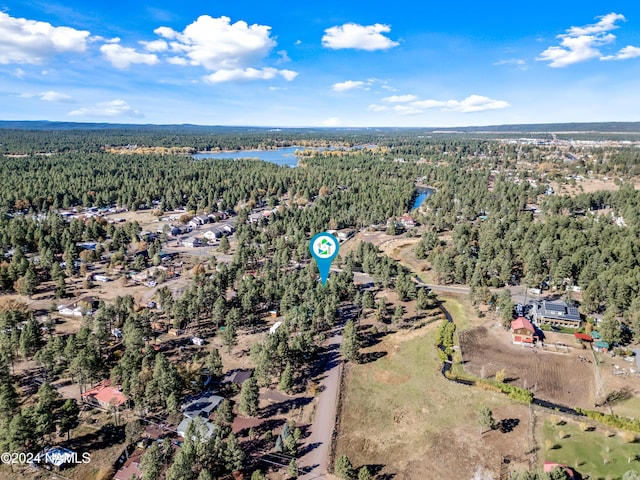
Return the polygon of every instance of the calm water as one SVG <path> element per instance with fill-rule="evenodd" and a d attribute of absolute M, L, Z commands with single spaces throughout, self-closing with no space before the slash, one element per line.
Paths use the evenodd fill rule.
<path fill-rule="evenodd" d="M 416 189 L 417 195 L 415 199 L 414 198 L 414 203 L 412 207 L 412 209 L 417 209 L 427 198 L 433 194 L 433 190 L 425 187 L 421 187 Z"/>
<path fill-rule="evenodd" d="M 255 150 L 231 152 L 201 153 L 194 154 L 193 157 L 197 159 L 209 158 L 218 159 L 257 159 L 283 166 L 296 167 L 298 163 L 298 159 L 295 155 L 295 151 L 302 149 L 302 147 L 293 147 L 285 147 L 274 150 Z"/>

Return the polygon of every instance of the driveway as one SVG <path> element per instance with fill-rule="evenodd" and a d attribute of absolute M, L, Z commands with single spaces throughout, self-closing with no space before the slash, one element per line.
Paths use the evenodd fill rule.
<path fill-rule="evenodd" d="M 321 375 L 322 381 L 322 389 L 319 395 L 313 421 L 310 427 L 310 434 L 305 440 L 305 444 L 302 448 L 303 455 L 298 462 L 298 468 L 304 473 L 297 477 L 301 480 L 322 479 L 329 478 L 327 474 L 329 457 L 336 417 L 342 367 L 340 352 L 340 347 L 342 340 L 342 326 L 337 326 L 331 332 L 331 336 L 325 342 L 326 351 L 323 355 L 324 371 Z"/>

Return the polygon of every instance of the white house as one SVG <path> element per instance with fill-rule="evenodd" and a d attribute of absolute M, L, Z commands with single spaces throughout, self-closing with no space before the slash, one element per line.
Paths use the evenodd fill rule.
<path fill-rule="evenodd" d="M 184 247 L 192 248 L 202 246 L 202 241 L 198 238 L 194 237 L 189 237 L 181 242 Z"/>
<path fill-rule="evenodd" d="M 183 419 L 177 427 L 176 431 L 178 436 L 185 438 L 186 432 L 189 426 L 195 419 L 188 417 L 184 417 Z M 203 419 L 202 423 L 201 423 L 203 430 L 204 437 L 211 437 L 215 430 L 215 425 Z"/>
<path fill-rule="evenodd" d="M 204 342 L 205 341 L 201 338 L 197 337 L 193 337 L 191 340 L 194 345 L 199 346 L 203 346 Z"/>

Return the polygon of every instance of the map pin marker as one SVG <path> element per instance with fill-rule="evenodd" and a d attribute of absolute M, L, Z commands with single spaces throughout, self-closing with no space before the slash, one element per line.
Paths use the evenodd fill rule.
<path fill-rule="evenodd" d="M 322 284 L 326 287 L 326 282 L 329 275 L 330 267 L 333 260 L 337 255 L 339 250 L 339 242 L 334 236 L 326 232 L 322 232 L 313 237 L 310 242 L 310 252 L 315 259 L 318 266 L 319 271 Z"/>

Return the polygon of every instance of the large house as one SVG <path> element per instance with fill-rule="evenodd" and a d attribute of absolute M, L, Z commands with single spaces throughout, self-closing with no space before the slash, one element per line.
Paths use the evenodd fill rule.
<path fill-rule="evenodd" d="M 111 380 L 105 380 L 93 388 L 81 394 L 82 400 L 89 403 L 96 403 L 104 408 L 108 408 L 112 407 L 119 408 L 123 406 L 127 401 L 126 397 L 119 388 L 111 387 Z"/>
<path fill-rule="evenodd" d="M 535 332 L 535 328 L 531 322 L 524 317 L 520 316 L 511 322 L 511 328 L 512 340 L 514 344 L 531 345 L 537 340 L 537 336 Z"/>
<path fill-rule="evenodd" d="M 547 301 L 533 303 L 533 318 L 535 323 L 540 324 L 548 324 L 578 329 L 581 325 L 581 318 L 577 308 L 566 304 L 565 302 L 559 301 L 552 302 Z"/>
<path fill-rule="evenodd" d="M 184 438 L 187 430 L 192 421 L 199 417 L 203 420 L 203 425 L 206 430 L 205 435 L 210 437 L 213 433 L 215 428 L 213 424 L 209 421 L 209 417 L 224 399 L 221 397 L 210 392 L 205 392 L 195 397 L 190 397 L 181 405 L 180 409 L 183 414 L 183 418 L 176 430 L 178 435 Z"/>
<path fill-rule="evenodd" d="M 65 305 L 58 306 L 58 312 L 60 315 L 80 317 L 84 314 L 91 315 L 93 314 L 98 305 L 98 299 L 94 297 L 85 296 L 87 297 L 82 297 L 75 301 L 69 304 Z"/>

